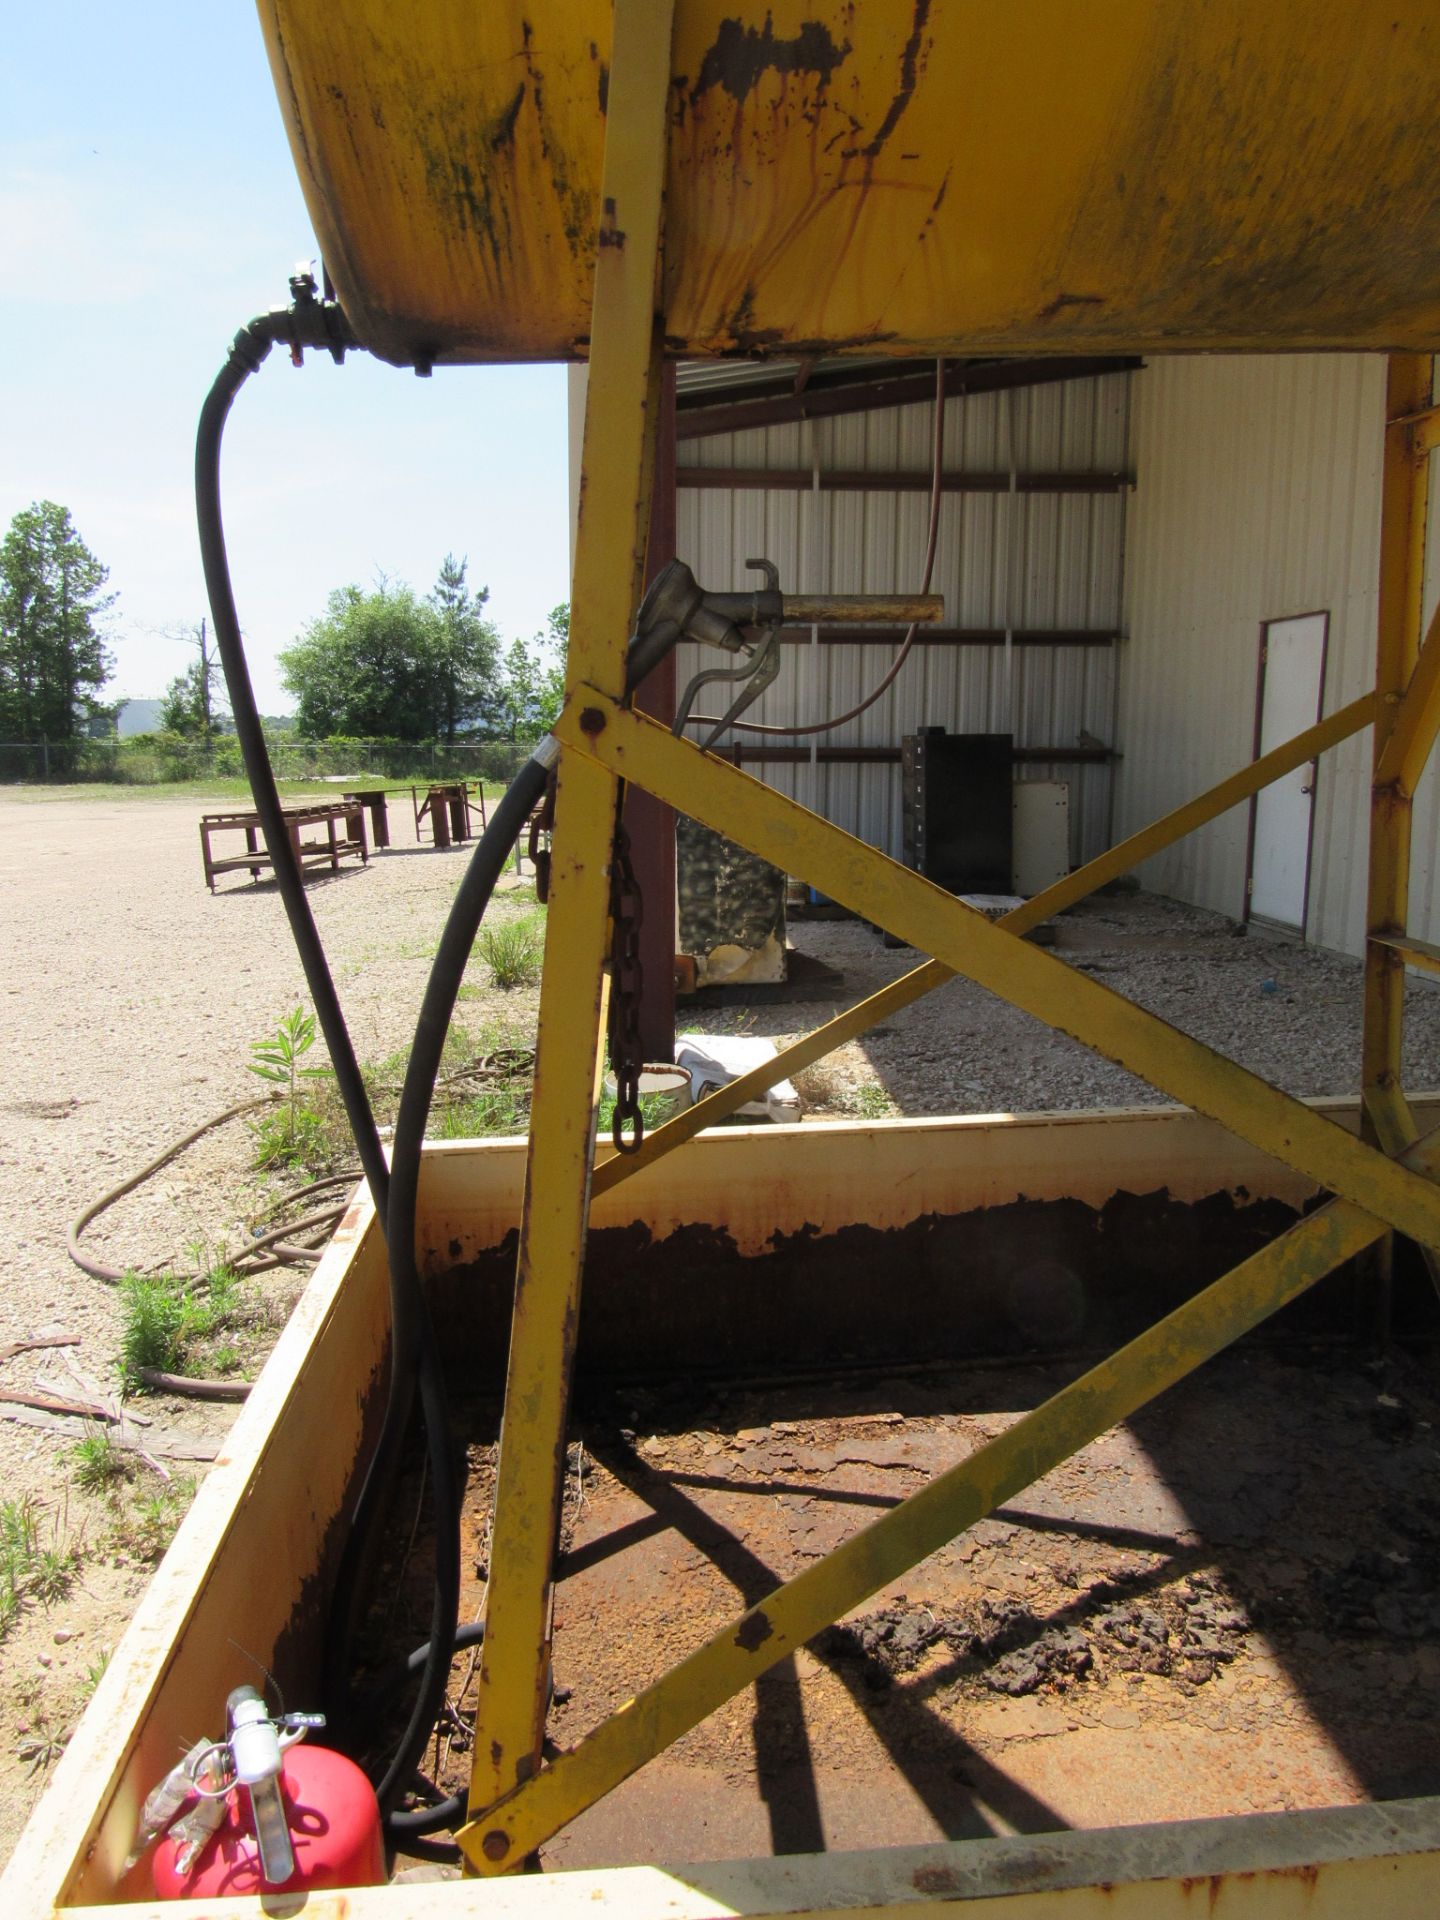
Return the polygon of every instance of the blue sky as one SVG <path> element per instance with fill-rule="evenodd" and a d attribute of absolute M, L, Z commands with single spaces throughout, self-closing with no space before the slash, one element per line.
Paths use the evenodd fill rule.
<path fill-rule="evenodd" d="M 285 302 L 290 271 L 317 253 L 278 111 L 257 19 L 249 0 L 155 0 L 141 8 L 104 0 L 52 0 L 9 11 L 0 98 L 0 530 L 33 499 L 63 502 L 118 593 L 110 638 L 117 665 L 110 695 L 157 696 L 190 657 L 170 633 L 206 614 L 193 522 L 192 457 L 198 407 L 236 329 L 257 311 Z M 322 607 L 331 588 L 384 574 L 427 590 L 446 551 L 468 556 L 470 584 L 490 586 L 490 611 L 506 638 L 534 633 L 569 588 L 563 368 L 441 368 L 428 382 L 356 354 L 339 370 L 323 356 L 296 372 L 277 351 L 239 398 L 227 432 L 223 495 L 237 597 L 262 710 L 287 710 L 274 657 Z"/>

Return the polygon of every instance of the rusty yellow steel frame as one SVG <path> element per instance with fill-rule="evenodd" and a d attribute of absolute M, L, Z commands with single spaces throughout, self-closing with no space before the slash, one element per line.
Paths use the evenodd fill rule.
<path fill-rule="evenodd" d="M 1358 699 L 1105 852 L 998 919 L 995 924 L 1020 935 L 1077 902 L 1278 779 L 1371 724 L 1375 699 L 1372 693 Z M 635 1152 L 603 1159 L 593 1174 L 592 1193 L 604 1193 L 764 1093 L 777 1082 L 806 1067 L 956 976 L 952 968 L 932 959 L 650 1132 Z"/>
<path fill-rule="evenodd" d="M 1428 437 L 1423 431 L 1433 400 L 1433 358 L 1424 354 L 1392 355 L 1387 370 L 1375 690 L 1377 703 L 1373 740 L 1361 1068 L 1363 1137 L 1383 1145 L 1414 1138 L 1401 1090 L 1406 956 L 1392 942 L 1405 933 L 1408 917 L 1413 791 L 1433 737 L 1432 713 L 1435 703 L 1435 649 L 1420 647 L 1429 474 Z M 1394 1243 L 1387 1237 L 1372 1258 L 1372 1276 L 1377 1326 L 1383 1335 L 1389 1323 Z"/>
<path fill-rule="evenodd" d="M 746 1611 L 527 1784 L 459 1833 L 470 1857 L 515 1858 L 528 1853 L 763 1672 L 795 1651 L 822 1629 L 1015 1495 L 1385 1234 L 1385 1224 L 1347 1201 L 1329 1202 L 971 1455 Z M 1407 1154 L 1407 1164 L 1428 1174 L 1440 1172 L 1439 1131 Z"/>
<path fill-rule="evenodd" d="M 568 705 L 556 727 L 556 736 L 782 869 L 800 875 L 829 895 L 1050 1025 L 1055 1026 L 1332 1190 L 1384 1215 L 1413 1238 L 1440 1247 L 1440 1192 L 1292 1098 L 1089 977 L 984 918 L 945 891 L 733 767 L 672 736 L 658 723 L 594 695 L 589 708 L 593 731 L 582 730 Z"/>
<path fill-rule="evenodd" d="M 558 1522 L 565 1422 L 588 1206 L 609 895 L 608 864 L 619 793 L 614 775 L 583 755 L 561 758 L 529 1152 L 495 1509 L 486 1637 L 481 1658 L 470 1806 L 483 1807 L 527 1777 L 538 1763 L 547 1697 L 552 1556 Z M 655 306 L 671 20 L 670 0 L 617 0 L 614 25 L 616 62 L 603 178 L 608 244 L 597 267 L 585 458 L 577 544 L 567 684 L 618 696 L 623 689 L 625 645 L 642 578 L 659 385 Z"/>
<path fill-rule="evenodd" d="M 1406 961 L 1432 973 L 1440 974 L 1440 945 L 1424 941 L 1414 936 L 1401 936 L 1385 934 L 1371 934 L 1372 943 L 1389 947 L 1403 956 Z"/>
<path fill-rule="evenodd" d="M 1135 837 L 998 925 L 739 771 L 624 707 L 625 650 L 642 573 L 660 353 L 704 333 L 726 272 L 692 251 L 704 229 L 693 195 L 714 173 L 705 64 L 730 28 L 683 0 L 617 0 L 601 92 L 605 147 L 597 193 L 578 193 L 569 216 L 596 243 L 585 347 L 591 361 L 566 703 L 557 728 L 559 787 L 547 953 L 467 1822 L 459 1837 L 469 1868 L 489 1875 L 514 1870 L 539 1843 L 774 1662 L 1343 1262 L 1397 1230 L 1440 1250 L 1440 1143 L 1417 1145 L 1398 1076 L 1410 795 L 1440 718 L 1440 648 L 1419 649 L 1419 584 L 1425 517 L 1423 452 L 1432 432 L 1428 359 L 1396 357 L 1389 387 L 1378 686 L 1375 692 Z M 740 1617 L 548 1768 L 540 1763 L 550 1654 L 552 1575 L 590 1187 L 625 1177 L 616 1162 L 592 1168 L 612 833 L 621 781 L 632 781 L 934 955 L 929 965 L 845 1017 L 853 1030 L 958 972 L 1067 1033 L 1302 1172 L 1337 1198 L 981 1450 Z M 1366 1141 L 1018 937 L 1029 926 L 1373 719 L 1377 720 L 1365 1036 Z M 807 99 L 802 23 L 783 6 L 745 38 L 746 61 L 717 67 L 710 86 L 734 98 L 733 151 L 749 153 L 755 92 Z M 920 41 L 889 47 L 884 7 L 866 16 L 866 84 L 896 55 L 914 83 L 877 125 L 909 115 L 932 152 L 945 125 L 970 124 L 918 83 L 927 9 L 911 12 Z M 810 252 L 831 252 L 825 217 L 791 222 L 777 206 L 785 240 L 754 269 L 780 312 L 797 286 L 813 292 Z M 513 113 L 480 129 L 492 157 L 542 110 L 538 58 L 526 26 Z M 841 218 L 856 216 L 823 298 L 840 298 L 839 262 L 893 185 L 862 169 Z M 1299 14 L 1246 12 L 1253 39 L 1276 60 Z M 1188 16 L 1153 8 L 1162 26 L 1136 47 L 1132 79 Z M 739 345 L 756 320 L 754 281 L 726 325 Z M 1168 319 L 1215 343 L 1169 282 Z M 1133 344 L 1147 336 L 1133 305 L 1107 320 Z M 764 150 L 753 168 L 764 190 L 791 182 Z M 667 160 L 676 247 L 660 247 Z M 1115 106 L 1116 71 L 1107 71 L 1091 117 Z M 1224 35 L 1240 18 L 1225 0 L 1206 19 Z M 678 120 L 674 61 L 687 67 L 688 104 Z M 318 18 L 297 0 L 275 0 L 286 20 Z M 645 1165 L 681 1139 L 679 1128 L 657 1135 Z M 964 302 L 942 273 L 927 297 Z M 1080 8 L 1054 0 L 1055 18 L 1078 26 Z M 807 178 L 805 206 L 836 209 Z M 834 1044 L 837 1022 L 804 1045 Z M 1007 346 L 1028 338 L 1012 314 Z"/>
<path fill-rule="evenodd" d="M 576 575 L 606 616 L 580 623 L 560 722 L 561 796 L 537 1086 L 501 1457 L 477 1751 L 462 1849 L 473 1870 L 502 1873 L 767 1666 L 1339 1264 L 1402 1229 L 1430 1250 L 1440 1249 L 1440 1158 L 1433 1140 L 1421 1155 L 1398 1081 L 1366 1087 L 1370 1145 L 1018 937 L 1023 929 L 1376 718 L 1377 691 L 1148 828 L 997 926 L 916 875 L 623 704 L 624 643 L 638 584 L 639 517 L 630 511 L 623 562 L 585 530 Z M 888 993 L 911 998 L 957 971 L 1067 1032 L 1301 1171 L 1339 1198 L 995 1442 L 750 1611 L 548 1768 L 538 1764 L 548 1666 L 550 1578 L 591 1169 L 606 909 L 605 859 L 619 781 L 632 781 L 936 956 Z M 604 473 L 603 502 L 645 501 L 645 396 L 653 398 L 654 359 L 635 257 L 618 281 L 612 334 L 599 298 L 594 328 L 597 366 L 614 346 L 617 387 L 593 390 L 587 422 L 587 482 Z M 1403 662 L 1387 716 L 1395 792 L 1416 775 L 1435 731 L 1436 655 L 1430 646 Z M 620 452 L 599 422 L 622 387 L 642 417 Z M 875 1016 L 878 997 L 844 1018 L 858 1026 Z M 608 1186 L 624 1174 L 610 1161 L 592 1177 Z M 1404 523 L 1408 564 L 1415 506 L 1412 487 Z M 668 1148 L 663 1131 L 642 1164 Z"/>
<path fill-rule="evenodd" d="M 946 965 L 1089 1043 L 1337 1192 L 1336 1200 L 1029 1417 L 1020 1426 L 850 1541 L 718 1635 L 554 1764 L 536 1773 L 533 1747 L 506 1787 L 500 1768 L 477 1766 L 461 1848 L 478 1871 L 503 1871 L 777 1659 L 1223 1346 L 1337 1265 L 1384 1238 L 1393 1223 L 1440 1248 L 1440 1192 L 1429 1176 L 1440 1167 L 1434 1140 L 1395 1161 L 1053 958 L 805 810 L 624 707 L 593 678 L 572 688 L 556 732 L 566 756 L 634 781 L 933 953 Z M 574 1324 L 551 1319 L 550 1358 L 556 1378 L 543 1405 L 508 1396 L 502 1454 L 516 1453 L 511 1499 L 542 1501 L 530 1529 L 532 1609 L 542 1631 L 541 1528 L 552 1527 Z M 543 1356 L 527 1294 L 536 1282 L 533 1254 L 517 1288 L 515 1338 Z M 578 1245 L 565 1244 L 563 1299 L 566 1317 L 578 1304 Z M 525 1648 L 534 1668 L 522 1686 L 533 1709 L 545 1677 L 545 1648 Z M 514 1754 L 483 1710 L 477 1746 Z M 586 1184 L 572 1119 L 567 1178 L 583 1194 Z M 577 1088 L 572 1114 L 583 1111 L 587 1146 L 594 1095 Z M 1252 767 L 1217 789 L 1222 797 L 1258 780 Z M 558 954 L 555 975 L 574 979 L 574 957 Z M 1365 720 L 1349 712 L 1330 723 L 1351 732 Z M 492 1578 L 502 1574 L 499 1505 Z M 1212 794 L 1192 804 L 1199 815 L 1219 804 Z"/>
<path fill-rule="evenodd" d="M 1405 700 L 1420 653 L 1429 454 L 1415 445 L 1416 417 L 1432 402 L 1433 362 L 1430 355 L 1395 355 L 1389 360 L 1381 524 L 1381 565 L 1375 689 L 1378 700 L 1374 738 L 1361 1083 L 1367 1094 L 1398 1085 L 1403 1026 L 1404 959 L 1387 940 L 1407 931 L 1412 784 L 1401 784 L 1399 762 L 1412 759 L 1418 746 L 1423 767 L 1425 723 L 1434 701 L 1434 686 L 1419 685 L 1413 705 Z M 1407 712 L 1410 717 L 1392 750 L 1392 733 Z M 1427 648 L 1427 675 L 1433 673 Z"/>

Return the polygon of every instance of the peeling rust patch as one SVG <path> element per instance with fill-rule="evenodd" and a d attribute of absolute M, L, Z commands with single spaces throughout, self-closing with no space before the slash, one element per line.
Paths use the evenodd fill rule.
<path fill-rule="evenodd" d="M 762 354 L 768 349 L 781 343 L 784 338 L 781 330 L 773 328 L 757 328 L 754 324 L 754 310 L 756 291 L 753 285 L 747 285 L 727 325 L 738 352 L 743 355 Z"/>
<path fill-rule="evenodd" d="M 774 1630 L 766 1614 L 762 1611 L 757 1611 L 746 1616 L 741 1622 L 735 1636 L 735 1645 L 747 1652 L 754 1652 L 772 1636 Z"/>
<path fill-rule="evenodd" d="M 799 33 L 792 39 L 776 38 L 772 17 L 767 13 L 763 28 L 757 29 L 731 17 L 721 22 L 714 44 L 707 50 L 690 96 L 692 106 L 706 91 L 719 85 L 736 103 L 744 101 L 767 71 L 779 74 L 803 73 L 817 76 L 824 88 L 852 49 L 848 40 L 837 46 L 827 27 L 821 21 L 802 22 Z"/>
<path fill-rule="evenodd" d="M 962 1882 L 953 1869 L 941 1866 L 920 1867 L 912 1876 L 912 1885 L 917 1892 L 928 1894 L 954 1894 L 962 1891 Z"/>
<path fill-rule="evenodd" d="M 1096 294 L 1080 294 L 1060 292 L 1040 310 L 1037 317 L 1043 321 L 1052 319 L 1068 308 L 1087 306 L 1099 306 L 1104 304 L 1104 296 Z"/>

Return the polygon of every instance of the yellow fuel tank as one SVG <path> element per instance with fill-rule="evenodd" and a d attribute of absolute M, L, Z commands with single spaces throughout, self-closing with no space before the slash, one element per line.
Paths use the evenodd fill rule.
<path fill-rule="evenodd" d="M 672 351 L 688 356 L 838 351 L 1075 352 L 1116 349 L 1431 348 L 1440 343 L 1440 179 L 1435 140 L 1440 84 L 1440 4 L 1435 0 L 855 0 L 677 0 L 673 47 L 662 312 Z M 276 84 L 314 224 L 342 301 L 368 346 L 399 361 L 570 358 L 586 354 L 609 72 L 611 9 L 599 0 L 259 0 Z"/>

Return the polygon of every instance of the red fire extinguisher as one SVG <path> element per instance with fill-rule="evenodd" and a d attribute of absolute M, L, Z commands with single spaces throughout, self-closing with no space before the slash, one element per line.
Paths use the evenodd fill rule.
<path fill-rule="evenodd" d="M 229 1696 L 229 1740 L 197 1746 L 150 1797 L 142 1820 L 141 1841 L 166 1828 L 155 1850 L 152 1870 L 156 1893 L 165 1898 L 215 1897 L 383 1884 L 386 1877 L 379 1808 L 365 1774 L 343 1755 L 315 1744 L 297 1744 L 324 1716 L 295 1714 L 273 1718 L 253 1687 L 241 1687 Z"/>

